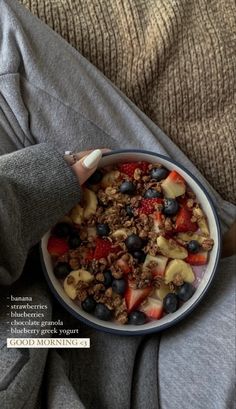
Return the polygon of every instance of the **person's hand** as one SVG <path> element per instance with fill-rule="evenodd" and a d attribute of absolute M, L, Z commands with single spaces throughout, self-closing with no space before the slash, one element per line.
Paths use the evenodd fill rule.
<path fill-rule="evenodd" d="M 80 152 L 76 154 L 75 155 L 78 160 L 73 166 L 72 164 L 72 168 L 78 180 L 81 185 L 94 173 L 98 165 L 103 153 L 111 151 L 108 149 L 102 148 L 104 149 L 99 149 Z"/>

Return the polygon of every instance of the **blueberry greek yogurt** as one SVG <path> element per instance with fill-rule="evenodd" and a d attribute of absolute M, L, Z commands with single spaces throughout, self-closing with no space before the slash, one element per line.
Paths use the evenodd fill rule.
<path fill-rule="evenodd" d="M 83 186 L 83 199 L 60 221 L 52 228 L 47 248 L 52 258 L 55 275 L 62 285 L 67 296 L 87 313 L 93 315 L 98 319 L 107 321 L 111 320 L 121 325 L 142 325 L 152 320 L 159 320 L 167 314 L 172 314 L 192 297 L 203 276 L 214 242 L 210 235 L 207 219 L 194 193 L 180 174 L 174 170 L 169 170 L 159 163 L 153 164 L 146 162 L 129 162 L 97 170 Z"/>

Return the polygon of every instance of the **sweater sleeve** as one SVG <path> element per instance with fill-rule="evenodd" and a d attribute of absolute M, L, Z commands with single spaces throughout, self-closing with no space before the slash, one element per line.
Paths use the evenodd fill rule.
<path fill-rule="evenodd" d="M 14 282 L 20 275 L 23 269 L 29 248 L 38 242 L 46 231 L 52 226 L 80 200 L 80 188 L 77 180 L 73 172 L 65 161 L 60 153 L 47 144 L 42 143 L 0 157 L 0 284 L 8 285 Z"/>

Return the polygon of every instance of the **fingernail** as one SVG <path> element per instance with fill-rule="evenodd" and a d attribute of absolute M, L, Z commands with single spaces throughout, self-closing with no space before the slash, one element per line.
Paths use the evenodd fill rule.
<path fill-rule="evenodd" d="M 92 152 L 84 159 L 82 163 L 85 168 L 90 169 L 94 168 L 99 162 L 102 156 L 102 153 L 100 149 L 97 149 Z"/>

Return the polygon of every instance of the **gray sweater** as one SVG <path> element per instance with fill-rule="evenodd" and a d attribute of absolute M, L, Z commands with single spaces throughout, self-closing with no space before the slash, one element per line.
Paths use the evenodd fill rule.
<path fill-rule="evenodd" d="M 214 284 L 202 303 L 192 315 L 176 327 L 159 334 L 143 337 L 123 337 L 98 332 L 74 319 L 51 298 L 39 265 L 30 266 L 28 270 L 30 280 L 25 280 L 21 273 L 30 247 L 66 212 L 79 200 L 80 192 L 76 179 L 63 158 L 63 152 L 68 149 L 77 150 L 94 147 L 131 147 L 147 149 L 171 156 L 183 164 L 195 174 L 208 190 L 219 214 L 223 230 L 227 230 L 235 217 L 235 207 L 222 199 L 202 176 L 197 169 L 171 140 L 97 70 L 75 50 L 18 4 L 16 0 L 0 0 L 0 154 L 0 283 L 13 285 L 0 287 L 1 302 L 0 311 L 0 400 L 2 409 L 171 409 L 233 409 L 234 401 L 235 313 L 234 305 L 235 293 L 235 256 L 221 260 Z M 85 350 L 6 349 L 6 339 L 9 335 L 6 298 L 10 294 L 34 297 L 34 303 L 47 304 L 46 321 L 56 316 L 63 320 L 69 328 L 78 328 L 81 337 L 91 337 L 91 349 Z"/>
<path fill-rule="evenodd" d="M 42 142 L 41 144 L 23 149 L 16 152 L 1 156 L 0 161 L 0 185 L 1 189 L 0 204 L 0 284 L 8 285 L 13 283 L 21 274 L 27 255 L 29 249 L 38 242 L 44 233 L 61 217 L 67 212 L 79 201 L 80 195 L 80 191 L 77 180 L 73 172 L 60 154 L 48 144 Z M 4 151 L 4 134 L 0 131 L 1 145 L 1 150 Z"/>

